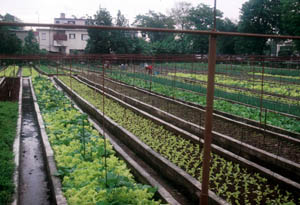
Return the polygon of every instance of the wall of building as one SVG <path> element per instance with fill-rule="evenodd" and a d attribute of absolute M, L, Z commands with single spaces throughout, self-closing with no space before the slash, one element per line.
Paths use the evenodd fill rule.
<path fill-rule="evenodd" d="M 88 36 L 88 34 L 87 30 L 83 29 L 81 30 L 66 30 L 66 34 L 68 39 L 65 43 L 66 47 L 66 53 L 68 53 L 69 54 L 71 49 L 74 50 L 84 50 L 86 46 L 87 42 L 86 36 Z M 75 38 L 71 38 L 69 37 L 74 37 L 75 35 Z M 83 35 L 85 36 L 82 36 Z"/>
<path fill-rule="evenodd" d="M 50 52 L 59 52 L 59 48 L 54 46 L 53 39 L 53 37 L 55 33 L 53 30 L 47 29 L 37 29 L 37 30 L 39 34 L 39 43 L 40 49 L 44 49 Z"/>
<path fill-rule="evenodd" d="M 55 28 L 53 29 L 37 29 L 38 32 L 40 49 L 45 49 L 50 52 L 57 52 L 69 54 L 72 52 L 83 52 L 87 44 L 88 34 L 87 30 L 85 29 L 71 29 Z M 84 19 L 79 19 L 65 18 L 65 14 L 63 12 L 60 17 L 61 18 L 55 18 L 54 21 L 55 24 L 68 24 L 85 25 L 86 20 Z M 64 34 L 61 35 L 66 35 L 66 39 L 54 40 L 54 35 L 59 32 Z"/>
<path fill-rule="evenodd" d="M 38 39 L 39 39 L 40 50 L 41 49 L 45 49 L 50 52 L 62 52 L 68 54 L 70 54 L 70 50 L 74 50 L 83 51 L 87 45 L 88 33 L 86 29 L 71 29 L 61 30 L 63 29 L 56 30 L 42 29 L 38 29 L 39 35 Z M 53 38 L 57 31 L 64 31 L 66 36 L 67 36 L 67 40 L 65 40 L 57 41 Z M 71 37 L 76 37 L 74 38 Z"/>

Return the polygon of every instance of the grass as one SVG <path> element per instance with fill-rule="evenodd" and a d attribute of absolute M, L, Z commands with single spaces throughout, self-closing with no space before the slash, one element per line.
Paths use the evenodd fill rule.
<path fill-rule="evenodd" d="M 11 203 L 14 190 L 13 178 L 14 166 L 13 144 L 16 133 L 16 129 L 18 116 L 18 103 L 14 102 L 0 102 L 0 163 L 0 204 L 7 204 Z"/>

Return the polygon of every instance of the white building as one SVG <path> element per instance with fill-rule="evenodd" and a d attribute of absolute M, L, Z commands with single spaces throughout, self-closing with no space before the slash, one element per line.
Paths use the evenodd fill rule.
<path fill-rule="evenodd" d="M 88 38 L 88 33 L 86 29 L 81 29 L 61 28 L 41 28 L 37 30 L 39 34 L 39 41 L 40 49 L 45 49 L 50 52 L 59 53 L 69 54 L 76 53 L 82 53 L 86 46 Z M 69 18 L 65 18 L 65 14 L 63 12 L 59 18 L 55 18 L 54 21 L 55 24 L 68 24 L 85 25 L 87 20 L 83 19 Z"/>

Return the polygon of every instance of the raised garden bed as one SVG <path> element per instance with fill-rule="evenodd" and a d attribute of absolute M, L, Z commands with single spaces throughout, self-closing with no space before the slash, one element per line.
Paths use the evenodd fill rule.
<path fill-rule="evenodd" d="M 64 194 L 70 204 L 80 204 L 93 203 L 110 204 L 115 203 L 126 204 L 131 203 L 136 204 L 140 203 L 147 204 L 160 204 L 152 199 L 155 190 L 149 186 L 139 184 L 135 182 L 132 175 L 129 171 L 124 162 L 115 157 L 115 153 L 110 143 L 101 136 L 98 133 L 87 120 L 87 116 L 76 110 L 71 102 L 65 97 L 63 93 L 56 90 L 49 80 L 42 77 L 36 77 L 33 81 L 38 101 L 45 123 L 48 136 L 55 154 L 55 158 L 58 169 L 58 175 L 62 180 Z"/>
<path fill-rule="evenodd" d="M 233 134 L 237 133 L 237 136 L 234 135 L 235 139 L 225 135 L 217 132 L 213 132 L 213 141 L 214 143 L 243 157 L 267 167 L 282 175 L 286 176 L 296 181 L 300 182 L 300 176 L 297 174 L 300 173 L 300 165 L 296 163 L 300 157 L 300 141 L 289 137 L 274 133 L 273 133 L 246 125 L 242 123 L 231 121 L 227 119 L 230 126 L 226 126 L 228 131 Z M 173 114 L 176 110 L 175 116 L 166 112 L 166 101 L 159 100 L 150 98 L 144 94 L 136 95 L 132 98 L 128 96 L 134 93 L 130 92 L 132 90 L 128 90 L 123 86 L 118 86 L 117 84 L 111 85 L 105 81 L 105 86 L 109 86 L 111 88 L 106 87 L 104 91 L 122 100 L 127 103 L 151 114 L 157 117 L 175 125 L 191 133 L 201 136 L 203 135 L 204 128 L 197 125 L 198 124 L 191 123 L 187 120 L 195 116 L 200 115 L 197 109 L 189 110 L 187 106 L 175 107 L 174 103 L 172 106 Z M 270 140 L 269 144 L 276 143 L 280 139 L 281 146 L 282 146 L 288 155 L 284 155 L 284 153 L 280 152 L 281 156 L 287 156 L 287 158 L 277 157 L 276 155 L 270 154 L 274 151 L 277 151 L 276 147 L 269 149 L 269 147 L 261 147 L 258 149 L 245 143 L 249 141 L 251 143 L 254 139 L 259 140 L 259 138 L 255 135 L 263 135 L 266 140 Z M 82 77 L 77 77 L 84 82 L 103 90 L 102 84 L 96 84 Z M 244 138 L 243 142 L 239 141 L 241 136 L 238 136 L 238 129 L 244 129 L 248 133 Z M 215 129 L 222 132 L 223 127 L 222 125 L 226 124 L 226 120 L 219 119 L 220 122 Z M 264 150 L 270 150 L 270 153 L 266 153 Z M 120 91 L 117 92 L 111 89 L 112 88 Z M 220 117 L 216 116 L 215 122 Z M 164 109 L 164 111 L 159 109 L 160 108 Z M 119 93 L 120 92 L 125 93 L 123 94 Z M 291 159 L 291 161 L 286 159 Z"/>
<path fill-rule="evenodd" d="M 67 84 L 71 82 L 74 90 L 86 98 L 100 110 L 104 109 L 104 113 L 126 129 L 131 132 L 154 150 L 184 170 L 195 178 L 201 181 L 201 153 L 202 149 L 200 145 L 178 136 L 166 129 L 162 126 L 142 117 L 131 110 L 124 108 L 117 103 L 107 98 L 102 99 L 100 94 L 72 79 L 62 77 Z M 281 203 L 286 200 L 295 202 L 298 191 L 289 194 L 281 185 L 275 183 L 256 172 L 250 171 L 251 165 L 245 168 L 235 162 L 226 160 L 218 154 L 213 154 L 211 178 L 211 189 L 216 192 L 219 196 L 223 197 L 232 203 L 269 203 L 282 201 Z M 103 101 L 110 106 L 103 106 Z"/>

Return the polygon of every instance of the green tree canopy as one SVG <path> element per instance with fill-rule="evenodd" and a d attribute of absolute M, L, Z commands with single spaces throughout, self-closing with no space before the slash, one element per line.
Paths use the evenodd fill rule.
<path fill-rule="evenodd" d="M 300 36 L 300 1 L 298 0 L 281 0 L 282 23 L 282 27 L 281 32 L 283 34 L 293 35 Z M 300 52 L 300 41 L 298 40 L 299 41 L 295 41 L 297 50 Z"/>
<path fill-rule="evenodd" d="M 241 14 L 240 20 L 238 26 L 238 31 L 244 33 L 272 34 L 277 34 L 280 30 L 280 20 L 281 16 L 280 7 L 280 0 L 250 0 L 242 5 Z M 240 39 L 236 42 L 235 49 L 237 53 L 244 54 L 256 54 L 263 55 L 267 47 L 266 43 L 268 39 L 264 38 L 238 38 Z"/>
<path fill-rule="evenodd" d="M 115 30 L 117 31 L 112 31 L 112 49 L 111 47 L 112 52 L 120 54 L 133 53 L 142 53 L 143 51 L 143 44 L 142 46 L 141 41 L 142 39 L 137 38 L 137 32 L 133 31 Z M 125 27 L 129 27 L 129 22 L 127 18 L 122 14 L 120 10 L 119 10 L 117 14 L 116 22 L 115 24 L 116 26 Z"/>
<path fill-rule="evenodd" d="M 8 26 L 1 26 L 0 29 L 0 53 L 3 54 L 11 54 L 20 53 L 22 49 L 22 42 L 16 35 L 12 30 L 17 29 L 18 29 L 18 27 Z M 16 22 L 20 20 L 19 19 L 9 14 L 3 15 L 5 16 L 0 15 L 0 21 L 12 22 Z"/>
<path fill-rule="evenodd" d="M 91 53 L 110 53 L 111 51 L 111 32 L 107 31 L 104 31 L 96 29 L 88 29 L 89 38 L 87 42 L 86 51 L 86 52 Z M 92 25 L 98 25 L 111 26 L 113 25 L 112 20 L 112 16 L 111 18 L 110 12 L 105 9 L 100 7 L 96 14 L 95 14 L 93 18 L 90 17 L 87 22 L 87 24 Z"/>
<path fill-rule="evenodd" d="M 172 17 L 167 16 L 161 13 L 157 13 L 153 11 L 150 10 L 147 14 L 141 15 L 137 15 L 133 24 L 135 26 L 140 27 L 144 27 L 161 28 L 174 29 L 175 27 L 175 23 Z M 172 34 L 168 34 L 159 32 L 144 32 L 142 33 L 145 38 L 150 40 L 150 42 L 162 41 L 167 35 L 171 35 Z"/>
<path fill-rule="evenodd" d="M 191 8 L 187 17 L 188 21 L 187 26 L 188 29 L 197 30 L 211 30 L 213 25 L 213 8 L 212 8 L 207 5 L 203 4 L 200 4 L 195 7 Z M 188 35 L 188 38 L 190 42 L 191 48 L 191 53 L 207 54 L 208 52 L 208 36 L 204 35 Z M 218 9 L 216 13 L 217 21 L 217 30 L 222 21 L 222 12 Z"/>
<path fill-rule="evenodd" d="M 24 42 L 24 46 L 23 50 L 24 54 L 36 54 L 40 53 L 39 45 L 34 35 L 34 33 L 31 29 L 29 32 L 28 30 L 28 35 L 25 37 Z"/>

